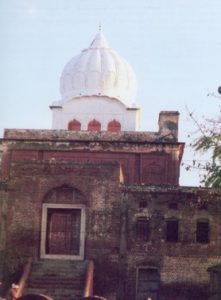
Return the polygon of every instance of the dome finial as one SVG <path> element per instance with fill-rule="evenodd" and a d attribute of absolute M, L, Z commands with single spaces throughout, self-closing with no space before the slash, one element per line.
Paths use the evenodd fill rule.
<path fill-rule="evenodd" d="M 102 28 L 101 21 L 99 23 L 99 32 L 100 32 Z"/>
<path fill-rule="evenodd" d="M 104 35 L 101 31 L 101 25 L 99 25 L 99 31 L 96 35 L 89 48 L 91 49 L 92 48 L 109 48 L 107 41 Z"/>

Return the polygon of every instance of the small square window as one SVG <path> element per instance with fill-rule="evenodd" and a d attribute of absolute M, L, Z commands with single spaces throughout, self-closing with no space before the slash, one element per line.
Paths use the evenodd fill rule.
<path fill-rule="evenodd" d="M 147 208 L 148 204 L 146 199 L 140 199 L 139 202 L 139 208 Z"/>
<path fill-rule="evenodd" d="M 206 202 L 201 202 L 199 203 L 198 204 L 198 209 L 201 210 L 208 210 L 208 203 Z"/>
<path fill-rule="evenodd" d="M 172 209 L 177 210 L 178 208 L 178 203 L 176 202 L 169 202 L 168 207 L 170 209 Z"/>

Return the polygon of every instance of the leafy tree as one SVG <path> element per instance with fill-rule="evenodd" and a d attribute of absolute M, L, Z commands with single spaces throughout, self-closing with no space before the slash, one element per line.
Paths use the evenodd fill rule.
<path fill-rule="evenodd" d="M 193 148 L 197 151 L 199 151 L 203 153 L 210 153 L 210 160 L 205 163 L 206 164 L 199 163 L 199 167 L 205 169 L 206 173 L 203 177 L 202 182 L 204 182 L 206 186 L 217 187 L 221 187 L 221 133 L 215 132 L 210 131 L 209 133 L 205 133 L 194 141 L 193 146 Z"/>
<path fill-rule="evenodd" d="M 188 113 L 198 129 L 199 135 L 193 142 L 191 146 L 192 146 L 195 151 L 203 154 L 207 154 L 210 158 L 204 162 L 194 160 L 192 166 L 186 166 L 187 169 L 193 168 L 197 168 L 205 171 L 202 177 L 201 182 L 205 184 L 205 186 L 210 187 L 221 187 L 221 117 L 214 119 L 205 119 L 203 124 L 199 123 L 195 118 L 192 113 Z M 217 90 L 221 93 L 221 87 Z"/>

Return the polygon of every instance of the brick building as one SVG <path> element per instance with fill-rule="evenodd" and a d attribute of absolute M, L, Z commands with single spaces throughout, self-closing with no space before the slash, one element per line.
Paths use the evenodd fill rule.
<path fill-rule="evenodd" d="M 99 32 L 89 47 L 73 58 L 64 68 L 60 82 L 61 100 L 50 105 L 53 115 L 52 130 L 6 129 L 1 144 L 0 213 L 1 217 L 0 238 L 0 275 L 4 290 L 8 284 L 20 279 L 21 268 L 29 257 L 33 258 L 33 271 L 42 267 L 41 281 L 34 280 L 34 272 L 30 272 L 30 279 L 24 292 L 42 292 L 43 280 L 48 284 L 43 291 L 56 299 L 79 299 L 78 295 L 72 296 L 61 293 L 69 287 L 62 286 L 60 293 L 50 292 L 49 286 L 52 282 L 44 275 L 53 267 L 54 282 L 58 285 L 61 280 L 55 276 L 62 272 L 65 263 L 71 264 L 72 270 L 77 266 L 84 266 L 89 260 L 94 262 L 94 293 L 112 299 L 151 300 L 183 300 L 208 299 L 210 293 L 209 284 L 210 272 L 216 278 L 212 285 L 217 290 L 217 276 L 220 272 L 221 256 L 221 204 L 219 191 L 210 189 L 179 186 L 179 171 L 185 143 L 178 142 L 178 121 L 179 113 L 175 111 L 162 111 L 159 115 L 159 130 L 155 132 L 139 132 L 139 109 L 134 103 L 136 92 L 136 78 L 129 64 L 109 47 L 103 34 Z M 83 283 L 79 283 L 78 291 L 82 289 Z"/>

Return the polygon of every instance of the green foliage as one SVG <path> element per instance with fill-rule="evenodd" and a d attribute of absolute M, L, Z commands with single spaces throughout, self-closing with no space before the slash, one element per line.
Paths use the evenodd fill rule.
<path fill-rule="evenodd" d="M 190 116 L 191 118 L 197 126 L 200 134 L 198 138 L 196 138 L 192 146 L 195 151 L 203 154 L 207 154 L 210 158 L 205 162 L 203 163 L 199 162 L 197 164 L 195 160 L 192 165 L 200 169 L 205 171 L 205 175 L 203 175 L 201 182 L 205 184 L 205 186 L 210 187 L 221 187 L 221 120 L 217 119 L 213 119 L 211 120 L 205 119 L 203 124 L 199 124 L 191 113 Z"/>

